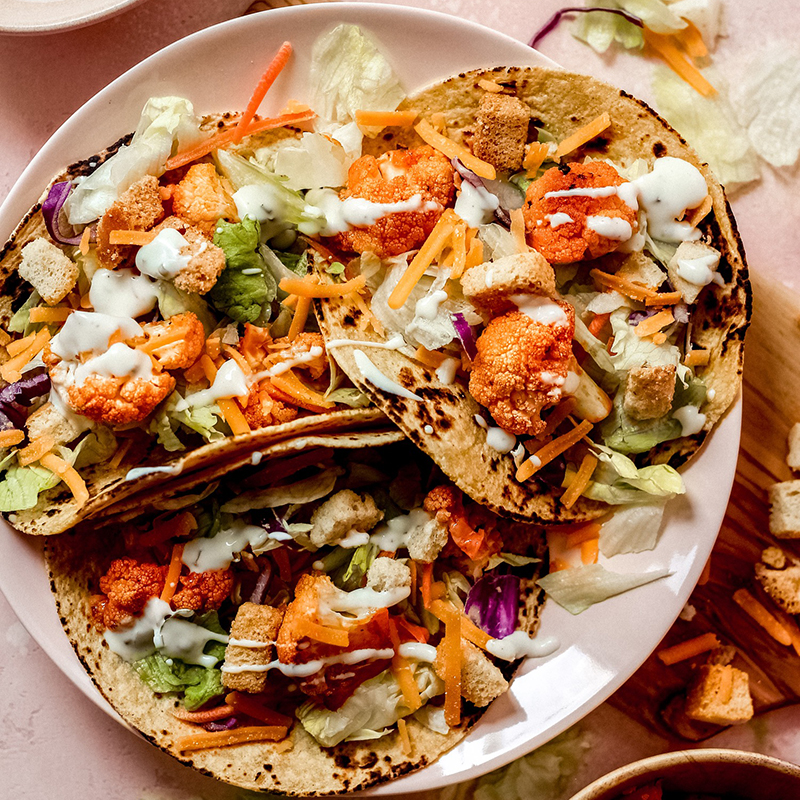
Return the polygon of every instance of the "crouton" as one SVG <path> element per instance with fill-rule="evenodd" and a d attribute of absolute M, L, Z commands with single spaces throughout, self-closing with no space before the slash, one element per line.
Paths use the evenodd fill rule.
<path fill-rule="evenodd" d="M 636 420 L 655 419 L 666 415 L 670 411 L 675 388 L 676 365 L 663 365 L 651 366 L 646 363 L 631 370 L 628 376 L 623 403 L 624 409 L 629 416 Z"/>
<path fill-rule="evenodd" d="M 775 569 L 783 569 L 787 561 L 785 553 L 779 547 L 768 547 L 762 551 L 761 560 L 764 564 Z"/>
<path fill-rule="evenodd" d="M 720 255 L 718 250 L 700 241 L 686 241 L 681 243 L 667 266 L 670 281 L 676 290 L 680 292 L 685 303 L 693 304 L 704 287 L 710 280 L 719 263 Z M 700 278 L 707 269 L 706 275 L 708 279 L 704 284 Z"/>
<path fill-rule="evenodd" d="M 719 732 L 719 726 L 707 723 L 703 723 L 690 718 L 685 714 L 686 698 L 682 692 L 672 697 L 669 701 L 661 710 L 661 717 L 666 727 L 680 738 L 696 742 L 706 739 Z"/>
<path fill-rule="evenodd" d="M 67 444 L 73 441 L 85 428 L 68 419 L 51 403 L 47 402 L 36 410 L 27 418 L 26 425 L 29 437 L 33 442 L 45 435 L 52 437 L 56 445 Z"/>
<path fill-rule="evenodd" d="M 480 100 L 476 117 L 476 126 L 472 145 L 474 154 L 479 158 L 493 165 L 500 171 L 515 171 L 521 168 L 528 136 L 528 130 L 531 113 L 530 108 L 515 96 L 497 93 L 485 93 Z"/>
<path fill-rule="evenodd" d="M 153 227 L 161 218 L 164 212 L 157 178 L 147 174 L 121 194 L 99 221 L 97 229 L 97 254 L 102 265 L 113 269 L 132 259 L 135 248 L 130 245 L 111 245 L 109 238 L 113 230 L 130 230 L 145 231 Z"/>
<path fill-rule="evenodd" d="M 383 519 L 384 513 L 379 509 L 370 495 L 360 496 L 353 491 L 348 489 L 336 493 L 315 510 L 311 518 L 312 527 L 309 536 L 313 544 L 318 547 L 338 542 L 352 532 L 368 532 Z"/>
<path fill-rule="evenodd" d="M 788 437 L 788 445 L 789 449 L 786 461 L 788 466 L 794 471 L 800 471 L 800 423 L 795 423 L 790 430 Z"/>
<path fill-rule="evenodd" d="M 447 528 L 435 518 L 431 518 L 423 524 L 414 527 L 407 532 L 406 545 L 410 557 L 416 561 L 425 562 L 433 562 L 447 543 L 449 534 Z"/>
<path fill-rule="evenodd" d="M 770 513 L 769 522 L 770 532 L 778 538 L 800 538 L 800 479 L 773 484 L 769 490 Z"/>
<path fill-rule="evenodd" d="M 235 666 L 252 666 L 265 665 L 271 661 L 273 648 L 283 615 L 280 610 L 269 606 L 246 602 L 239 607 L 230 631 L 230 637 L 232 641 L 238 640 L 245 643 L 240 645 L 229 643 L 225 651 L 224 667 Z M 226 672 L 223 667 L 222 678 L 223 685 L 228 689 L 251 693 L 258 693 L 265 690 L 269 673 L 261 671 Z M 264 642 L 264 646 L 255 644 Z"/>
<path fill-rule="evenodd" d="M 800 565 L 796 564 L 783 568 L 773 569 L 762 563 L 756 563 L 755 568 L 755 576 L 765 591 L 776 604 L 789 614 L 800 614 Z"/>
<path fill-rule="evenodd" d="M 367 572 L 367 587 L 379 591 L 384 591 L 411 586 L 411 569 L 405 564 L 390 557 L 381 557 L 374 560 Z"/>
<path fill-rule="evenodd" d="M 736 655 L 736 647 L 729 645 L 722 645 L 710 651 L 706 660 L 706 664 L 713 665 L 720 665 L 724 666 L 732 663 Z"/>
<path fill-rule="evenodd" d="M 651 258 L 642 252 L 639 251 L 626 255 L 615 274 L 620 277 L 643 284 L 652 289 L 658 289 L 667 277 L 662 268 Z"/>
<path fill-rule="evenodd" d="M 464 295 L 480 308 L 495 316 L 518 308 L 509 297 L 518 294 L 531 294 L 554 297 L 556 292 L 555 275 L 553 268 L 541 254 L 533 250 L 527 253 L 511 255 L 472 268 L 466 271 L 461 280 Z"/>
<path fill-rule="evenodd" d="M 743 723 L 752 718 L 754 712 L 749 687 L 749 676 L 744 672 L 729 665 L 706 664 L 700 667 L 696 678 L 688 689 L 685 710 L 686 715 L 691 719 L 702 722 L 720 725 L 730 725 Z"/>
<path fill-rule="evenodd" d="M 462 697 L 477 707 L 485 707 L 500 695 L 507 691 L 509 685 L 499 668 L 478 648 L 462 637 L 461 648 L 461 691 Z M 434 663 L 434 669 L 439 676 L 444 678 L 444 661 L 441 648 L 437 653 L 437 657 Z"/>
<path fill-rule="evenodd" d="M 79 272 L 78 266 L 58 247 L 43 237 L 39 237 L 26 244 L 21 251 L 22 256 L 18 270 L 20 276 L 34 286 L 48 305 L 55 305 L 65 298 L 75 285 Z"/>

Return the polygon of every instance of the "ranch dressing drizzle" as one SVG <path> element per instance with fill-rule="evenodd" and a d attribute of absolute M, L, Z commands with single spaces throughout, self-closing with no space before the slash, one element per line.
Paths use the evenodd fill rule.
<path fill-rule="evenodd" d="M 555 228 L 574 221 L 572 217 L 568 214 L 563 212 L 559 212 L 552 214 L 546 214 L 545 217 L 549 223 L 551 228 Z"/>
<path fill-rule="evenodd" d="M 400 548 L 407 548 L 407 541 L 411 532 L 422 527 L 431 521 L 432 517 L 422 508 L 411 509 L 408 514 L 400 514 L 377 527 L 370 536 L 370 541 L 378 546 L 380 550 L 384 550 L 388 552 L 397 552 Z"/>
<path fill-rule="evenodd" d="M 130 269 L 99 269 L 93 274 L 89 295 L 92 306 L 96 312 L 107 314 L 115 313 L 119 315 L 134 318 L 149 312 L 154 308 L 157 300 L 156 284 L 147 276 L 136 274 Z"/>
<path fill-rule="evenodd" d="M 606 238 L 617 241 L 626 241 L 632 236 L 633 232 L 632 226 L 627 220 L 616 217 L 610 217 L 602 215 L 586 216 L 586 227 L 591 230 Z"/>
<path fill-rule="evenodd" d="M 433 320 L 438 316 L 440 304 L 448 299 L 448 293 L 440 289 L 418 300 L 415 305 L 415 316 L 429 320 Z"/>
<path fill-rule="evenodd" d="M 559 648 L 560 644 L 557 638 L 551 636 L 532 639 L 525 631 L 516 631 L 508 636 L 498 639 L 490 639 L 486 646 L 487 651 L 498 658 L 508 661 L 512 661 L 526 657 L 544 657 L 553 653 Z"/>
<path fill-rule="evenodd" d="M 230 637 L 227 643 L 231 646 L 235 646 L 244 648 L 261 649 L 267 648 L 274 644 L 274 641 L 265 641 L 246 639 L 241 639 Z"/>
<path fill-rule="evenodd" d="M 182 411 L 190 407 L 210 405 L 221 398 L 246 397 L 249 392 L 248 383 L 243 371 L 234 360 L 227 360 L 219 369 L 212 385 L 207 389 L 199 391 L 179 401 L 176 405 L 176 411 Z"/>
<path fill-rule="evenodd" d="M 484 188 L 474 186 L 464 179 L 461 184 L 461 188 L 454 207 L 454 212 L 472 228 L 491 222 L 499 205 L 499 198 Z"/>
<path fill-rule="evenodd" d="M 702 430 L 707 418 L 705 414 L 701 413 L 697 407 L 689 405 L 680 408 L 673 412 L 673 418 L 679 421 L 682 427 L 682 436 L 688 436 L 696 434 Z"/>
<path fill-rule="evenodd" d="M 206 644 L 211 641 L 215 641 L 228 644 L 228 636 L 214 632 L 192 622 L 174 616 L 166 619 L 163 623 L 154 633 L 153 642 L 156 648 L 165 656 L 171 658 L 177 658 L 188 664 L 192 664 L 210 668 L 215 666 L 219 659 L 203 652 Z"/>
<path fill-rule="evenodd" d="M 107 630 L 104 635 L 105 640 L 112 651 L 126 661 L 131 662 L 147 657 L 156 651 L 154 640 L 155 633 L 167 617 L 173 614 L 170 605 L 158 598 L 152 597 L 145 606 L 142 616 L 135 618 L 130 624 L 115 630 Z"/>
<path fill-rule="evenodd" d="M 123 343 L 116 343 L 109 348 L 107 352 L 78 365 L 74 373 L 74 384 L 81 386 L 89 376 L 97 375 L 104 377 L 122 377 L 133 380 L 138 379 L 143 379 L 147 380 L 153 377 L 152 364 L 151 358 L 144 353 Z"/>
<path fill-rule="evenodd" d="M 276 668 L 283 674 L 289 677 L 307 677 L 320 671 L 326 666 L 333 664 L 346 664 L 350 665 L 370 660 L 382 660 L 391 659 L 394 655 L 394 650 L 390 648 L 380 649 L 365 648 L 326 657 L 301 664 L 287 664 L 276 660 L 263 665 L 251 664 L 234 665 L 224 664 L 221 668 L 222 673 L 266 672 Z"/>
<path fill-rule="evenodd" d="M 139 248 L 135 259 L 136 267 L 142 273 L 156 279 L 172 280 L 188 265 L 191 257 L 187 254 L 180 254 L 183 248 L 189 247 L 189 243 L 179 231 L 171 228 L 166 228 L 159 232 L 152 242 Z"/>
<path fill-rule="evenodd" d="M 385 342 L 375 342 L 366 340 L 346 339 L 334 339 L 325 343 L 329 351 L 332 348 L 346 346 L 368 347 L 391 350 L 397 350 L 405 346 L 406 342 L 401 334 L 396 334 Z"/>
<path fill-rule="evenodd" d="M 418 642 L 407 642 L 400 645 L 398 649 L 399 656 L 416 661 L 432 663 L 435 661 L 437 653 L 436 646 Z"/>
<path fill-rule="evenodd" d="M 182 468 L 182 464 L 178 464 L 171 466 L 141 467 L 134 468 L 128 471 L 124 480 L 131 481 L 152 474 L 162 473 L 174 476 L 181 474 Z"/>
<path fill-rule="evenodd" d="M 688 283 L 701 287 L 704 287 L 713 281 L 715 276 L 715 271 L 719 263 L 720 257 L 718 253 L 691 259 L 679 259 L 677 262 L 677 275 Z"/>
<path fill-rule="evenodd" d="M 94 312 L 74 311 L 67 319 L 60 331 L 51 341 L 50 347 L 53 353 L 64 360 L 76 360 L 81 353 L 101 354 L 107 351 L 110 338 L 119 330 L 126 339 L 144 335 L 143 330 L 139 324 L 129 317 L 117 316 Z"/>
<path fill-rule="evenodd" d="M 362 616 L 381 608 L 389 608 L 407 598 L 410 594 L 410 587 L 402 586 L 383 591 L 379 591 L 366 587 L 347 592 L 340 591 L 320 596 L 318 608 L 321 619 L 333 614 L 347 613 Z"/>
<path fill-rule="evenodd" d="M 257 549 L 269 539 L 269 533 L 261 526 L 250 525 L 239 519 L 234 521 L 229 528 L 220 531 L 214 536 L 209 538 L 201 537 L 190 541 L 185 545 L 182 557 L 182 563 L 188 566 L 191 572 L 200 572 L 225 569 L 232 563 L 234 554 L 243 551 L 248 545 Z"/>
<path fill-rule="evenodd" d="M 503 454 L 511 452 L 516 445 L 516 437 L 499 427 L 489 425 L 486 419 L 481 415 L 476 415 L 473 416 L 478 425 L 487 431 L 486 441 L 488 446 Z"/>
<path fill-rule="evenodd" d="M 535 321 L 547 325 L 567 325 L 567 317 L 563 308 L 549 298 L 537 295 L 517 294 L 509 298 L 518 308 L 524 314 Z"/>
<path fill-rule="evenodd" d="M 257 373 L 249 377 L 249 381 L 251 385 L 267 377 L 277 376 L 286 372 L 294 367 L 310 362 L 322 356 L 324 351 L 321 346 L 316 345 L 309 348 L 308 352 L 299 355 L 295 357 L 286 358 L 280 361 L 272 367 L 266 370 Z"/>
<path fill-rule="evenodd" d="M 385 392 L 397 395 L 406 399 L 421 401 L 422 398 L 406 389 L 383 374 L 362 350 L 357 349 L 353 351 L 354 359 L 365 380 L 371 383 L 377 388 Z"/>
<path fill-rule="evenodd" d="M 241 220 L 247 216 L 261 223 L 281 219 L 285 212 L 284 204 L 277 189 L 269 184 L 252 184 L 244 186 L 234 193 L 232 196 Z"/>

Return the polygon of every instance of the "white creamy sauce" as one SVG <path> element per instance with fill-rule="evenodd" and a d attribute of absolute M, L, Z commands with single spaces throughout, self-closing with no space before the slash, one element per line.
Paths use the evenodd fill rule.
<path fill-rule="evenodd" d="M 265 649 L 276 643 L 273 641 L 265 641 L 249 639 L 241 639 L 230 637 L 227 645 L 253 649 Z"/>
<path fill-rule="evenodd" d="M 272 367 L 266 370 L 257 373 L 251 376 L 249 380 L 251 385 L 258 382 L 264 378 L 277 376 L 282 374 L 293 368 L 313 361 L 323 355 L 324 350 L 322 346 L 316 345 L 309 348 L 306 353 L 302 353 L 296 356 L 289 356 L 281 360 Z"/>
<path fill-rule="evenodd" d="M 207 389 L 199 391 L 179 401 L 176 405 L 176 410 L 181 411 L 191 407 L 211 405 L 221 398 L 246 397 L 249 393 L 248 383 L 245 374 L 236 362 L 232 359 L 225 362 L 219 369 L 212 385 Z"/>
<path fill-rule="evenodd" d="M 258 451 L 251 454 L 250 463 L 255 466 L 259 465 L 261 462 L 263 457 L 263 453 Z"/>
<path fill-rule="evenodd" d="M 76 360 L 81 353 L 91 353 L 98 354 L 107 352 L 110 338 L 120 330 L 125 339 L 143 335 L 143 330 L 139 324 L 129 317 L 117 316 L 94 312 L 75 311 L 70 315 L 57 335 L 52 338 L 50 345 L 53 353 L 64 360 Z"/>
<path fill-rule="evenodd" d="M 432 663 L 436 660 L 437 651 L 435 646 L 418 642 L 407 642 L 400 645 L 398 649 L 399 655 L 407 659 L 422 662 Z"/>
<path fill-rule="evenodd" d="M 682 436 L 688 436 L 696 434 L 700 432 L 705 424 L 706 420 L 706 415 L 700 412 L 696 406 L 687 405 L 680 408 L 673 412 L 673 417 L 679 421 L 682 427 Z"/>
<path fill-rule="evenodd" d="M 370 539 L 369 533 L 355 530 L 351 530 L 345 537 L 334 543 L 345 549 L 352 549 L 360 546 L 369 543 Z"/>
<path fill-rule="evenodd" d="M 567 325 L 567 317 L 564 309 L 551 299 L 540 295 L 519 294 L 510 296 L 510 299 L 518 308 L 524 314 L 535 321 L 547 325 Z"/>
<path fill-rule="evenodd" d="M 448 299 L 448 293 L 443 290 L 437 290 L 423 297 L 416 302 L 415 307 L 415 316 L 430 320 L 434 320 L 438 316 L 440 304 Z"/>
<path fill-rule="evenodd" d="M 406 399 L 421 401 L 422 398 L 406 389 L 383 374 L 362 350 L 356 349 L 353 353 L 354 359 L 365 380 L 371 383 L 377 388 L 385 392 L 403 397 Z"/>
<path fill-rule="evenodd" d="M 92 277 L 89 296 L 92 306 L 96 312 L 134 318 L 149 312 L 154 308 L 157 300 L 156 284 L 147 276 L 134 273 L 132 269 L 98 269 Z"/>
<path fill-rule="evenodd" d="M 662 241 L 675 243 L 698 240 L 701 235 L 700 231 L 687 222 L 677 220 L 686 210 L 695 208 L 701 204 L 708 194 L 708 188 L 704 177 L 698 169 L 688 162 L 674 157 L 664 157 L 656 160 L 651 172 L 638 178 L 634 182 L 639 194 L 639 200 L 646 213 L 648 222 L 648 231 L 653 238 Z"/>
<path fill-rule="evenodd" d="M 248 545 L 256 549 L 268 540 L 269 534 L 263 527 L 248 524 L 240 519 L 234 521 L 229 528 L 219 531 L 215 536 L 206 538 L 202 537 L 190 541 L 185 545 L 181 561 L 193 572 L 200 572 L 225 569 L 232 563 L 234 554 L 243 551 Z"/>
<path fill-rule="evenodd" d="M 461 184 L 461 188 L 454 207 L 454 212 L 472 228 L 491 222 L 499 205 L 498 197 L 482 187 L 475 187 L 464 179 Z"/>
<path fill-rule="evenodd" d="M 276 660 L 267 664 L 239 665 L 222 664 L 221 672 L 231 674 L 247 672 L 266 672 L 276 669 L 288 677 L 307 677 L 320 671 L 328 665 L 337 664 L 354 664 L 366 661 L 391 659 L 394 655 L 394 650 L 390 648 L 382 649 L 365 648 L 330 656 L 300 664 L 287 664 Z"/>
<path fill-rule="evenodd" d="M 411 532 L 426 525 L 432 518 L 423 508 L 412 509 L 408 514 L 403 514 L 396 516 L 374 529 L 370 537 L 370 541 L 378 546 L 381 551 L 396 552 L 400 549 L 407 547 L 407 541 Z"/>
<path fill-rule="evenodd" d="M 347 592 L 338 591 L 329 595 L 320 596 L 318 608 L 320 617 L 324 618 L 328 612 L 335 614 L 347 613 L 360 617 L 373 613 L 378 609 L 391 607 L 405 599 L 410 595 L 410 586 L 402 586 L 383 591 L 379 591 L 366 587 Z"/>
<path fill-rule="evenodd" d="M 552 191 L 545 194 L 545 199 L 550 199 L 568 197 L 586 197 L 594 199 L 599 198 L 605 198 L 614 196 L 618 197 L 633 210 L 638 210 L 637 191 L 631 182 L 625 182 L 618 186 L 594 187 L 589 187 Z"/>
<path fill-rule="evenodd" d="M 544 384 L 555 386 L 562 386 L 566 383 L 566 378 L 555 373 L 546 370 L 541 372 L 540 373 L 540 378 Z"/>
<path fill-rule="evenodd" d="M 446 358 L 438 368 L 436 368 L 435 373 L 438 380 L 445 385 L 451 385 L 455 382 L 457 371 L 461 364 L 461 360 L 454 358 Z"/>
<path fill-rule="evenodd" d="M 508 661 L 512 661 L 527 657 L 544 657 L 555 652 L 560 646 L 559 640 L 552 636 L 532 639 L 525 631 L 517 631 L 500 639 L 490 639 L 486 647 L 487 651 L 498 658 Z"/>
<path fill-rule="evenodd" d="M 580 379 L 579 375 L 572 371 L 568 371 L 566 378 L 562 387 L 562 393 L 565 395 L 574 395 L 578 389 L 580 384 Z"/>
<path fill-rule="evenodd" d="M 252 184 L 244 186 L 234 193 L 232 196 L 241 220 L 247 216 L 261 223 L 281 219 L 285 213 L 284 204 L 279 191 L 272 185 L 265 183 L 263 184 Z"/>
<path fill-rule="evenodd" d="M 182 464 L 176 464 L 172 466 L 139 467 L 129 470 L 125 477 L 125 481 L 131 481 L 148 475 L 161 473 L 174 476 L 181 474 L 182 470 Z"/>
<path fill-rule="evenodd" d="M 574 222 L 573 218 L 569 214 L 562 212 L 558 212 L 553 214 L 546 214 L 545 218 L 548 222 L 551 228 L 556 228 L 564 224 Z"/>
<path fill-rule="evenodd" d="M 720 257 L 718 253 L 691 259 L 679 259 L 677 262 L 677 275 L 687 282 L 695 286 L 704 287 L 714 280 L 715 271 L 719 263 Z"/>
<path fill-rule="evenodd" d="M 149 380 L 153 377 L 152 360 L 148 355 L 123 343 L 115 343 L 106 352 L 84 363 L 77 366 L 74 372 L 74 383 L 81 386 L 88 377 L 95 375 L 103 377 L 119 377 L 132 380 L 141 379 Z"/>
<path fill-rule="evenodd" d="M 433 434 L 434 430 L 432 426 L 428 424 L 426 424 L 423 429 L 425 433 L 429 435 Z"/>
<path fill-rule="evenodd" d="M 165 620 L 161 626 L 154 632 L 153 641 L 157 649 L 166 657 L 180 659 L 186 663 L 202 666 L 209 668 L 214 667 L 219 660 L 215 657 L 204 653 L 204 648 L 208 642 L 215 641 L 228 644 L 228 635 L 220 634 L 184 619 L 174 616 Z"/>
<path fill-rule="evenodd" d="M 135 259 L 136 267 L 142 273 L 155 279 L 173 280 L 188 264 L 191 258 L 190 254 L 182 254 L 181 249 L 189 247 L 189 243 L 179 231 L 171 228 L 166 228 L 159 232 L 152 242 L 139 248 Z"/>
<path fill-rule="evenodd" d="M 346 346 L 367 347 L 391 350 L 397 350 L 405 346 L 406 342 L 401 334 L 396 334 L 385 342 L 375 342 L 366 340 L 344 339 L 334 339 L 327 342 L 326 345 L 329 351 L 332 348 Z"/>
<path fill-rule="evenodd" d="M 92 422 L 88 418 L 74 412 L 60 393 L 60 387 L 51 374 L 51 390 L 49 396 L 49 401 L 60 415 L 70 423 L 71 427 L 75 429 L 76 434 L 88 430 L 92 427 Z"/>
<path fill-rule="evenodd" d="M 633 231 L 631 224 L 627 220 L 617 217 L 611 217 L 603 215 L 586 216 L 586 227 L 591 230 L 606 238 L 617 241 L 625 241 L 631 238 Z"/>
<path fill-rule="evenodd" d="M 707 391 L 707 399 L 709 402 L 713 401 L 716 396 L 716 390 L 712 388 Z"/>
<path fill-rule="evenodd" d="M 171 615 L 172 611 L 169 604 L 157 598 L 151 598 L 144 607 L 142 616 L 135 618 L 131 624 L 112 631 L 108 630 L 104 633 L 104 638 L 112 652 L 118 655 L 125 661 L 132 662 L 150 655 L 155 652 L 154 636 L 166 618 Z"/>
<path fill-rule="evenodd" d="M 517 441 L 516 436 L 497 426 L 490 426 L 485 418 L 481 415 L 475 414 L 474 418 L 477 424 L 487 432 L 486 441 L 488 446 L 497 451 L 504 454 L 510 452 L 516 447 Z"/>

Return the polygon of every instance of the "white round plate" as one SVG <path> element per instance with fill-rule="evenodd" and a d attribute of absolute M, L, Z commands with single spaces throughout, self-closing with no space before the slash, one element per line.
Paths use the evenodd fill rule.
<path fill-rule="evenodd" d="M 1 0 L 0 5 L 0 32 L 16 34 L 31 34 L 62 31 L 85 26 L 119 13 L 143 0 Z"/>
<path fill-rule="evenodd" d="M 270 11 L 218 25 L 173 44 L 124 74 L 79 110 L 53 136 L 28 167 L 0 209 L 0 242 L 7 237 L 58 169 L 101 150 L 135 127 L 141 107 L 150 96 L 172 94 L 190 97 L 199 113 L 243 108 L 258 77 L 282 41 L 290 40 L 296 49 L 293 61 L 273 88 L 261 110 L 265 115 L 278 112 L 289 98 L 303 99 L 312 42 L 339 22 L 357 23 L 377 37 L 409 92 L 466 69 L 499 65 L 554 65 L 523 44 L 475 24 L 433 12 L 390 6 L 349 3 L 331 3 Z M 650 654 L 681 611 L 711 551 L 725 511 L 735 471 L 742 407 L 737 403 L 684 474 L 688 493 L 669 504 L 664 531 L 654 552 L 614 557 L 611 568 L 617 572 L 642 571 L 668 566 L 672 573 L 669 577 L 611 599 L 574 617 L 550 601 L 543 612 L 542 635 L 556 635 L 562 644 L 554 656 L 526 662 L 506 695 L 497 700 L 466 740 L 427 769 L 371 790 L 367 794 L 384 795 L 433 789 L 480 775 L 503 765 L 542 744 L 591 711 L 623 683 Z M 93 687 L 74 655 L 56 617 L 38 542 L 25 538 L 4 524 L 0 543 L 0 586 L 25 627 L 68 677 L 102 708 L 115 714 Z"/>

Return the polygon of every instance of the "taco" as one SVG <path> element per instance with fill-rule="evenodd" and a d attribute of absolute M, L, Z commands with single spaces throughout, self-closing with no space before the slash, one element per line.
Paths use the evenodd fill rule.
<path fill-rule="evenodd" d="M 248 789 L 310 797 L 359 790 L 430 764 L 462 739 L 491 701 L 504 691 L 523 654 L 547 654 L 542 642 L 534 642 L 544 593 L 535 585 L 545 548 L 541 528 L 500 518 L 468 499 L 410 442 L 382 444 L 395 433 L 309 439 L 302 451 L 291 441 L 272 446 L 263 463 L 220 476 L 212 491 L 160 512 L 144 506 L 135 521 L 47 538 L 45 553 L 58 612 L 70 641 L 95 684 L 126 722 L 166 753 L 214 777 Z"/>
<path fill-rule="evenodd" d="M 453 77 L 403 102 L 409 121 L 370 140 L 342 190 L 324 199 L 331 209 L 362 203 L 339 232 L 324 230 L 324 241 L 351 281 L 361 274 L 370 291 L 369 303 L 349 297 L 319 301 L 320 324 L 330 352 L 355 384 L 472 498 L 499 513 L 546 522 L 590 519 L 606 513 L 611 505 L 660 501 L 684 490 L 676 468 L 690 458 L 738 395 L 751 296 L 743 249 L 722 187 L 683 139 L 646 105 L 622 91 L 587 76 L 543 68 L 499 67 Z M 397 210 L 370 223 L 363 208 L 389 203 Z M 317 257 L 322 271 L 331 260 Z"/>

